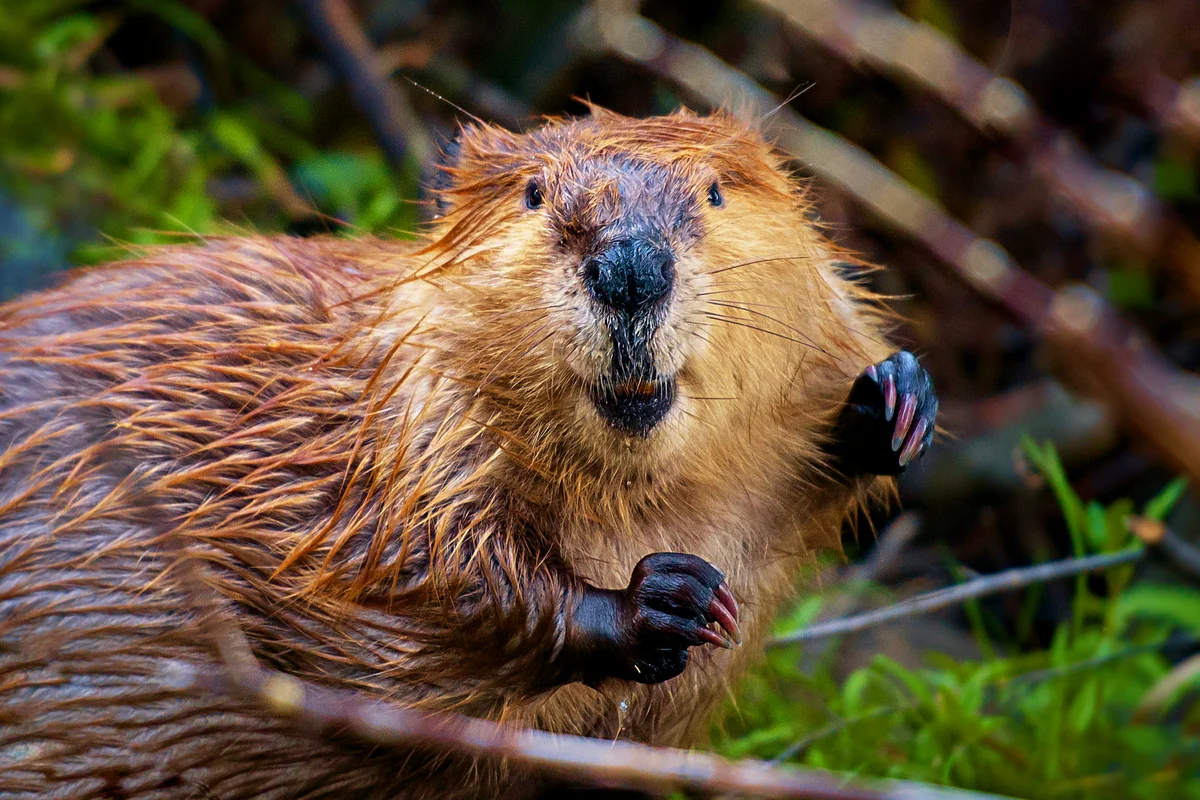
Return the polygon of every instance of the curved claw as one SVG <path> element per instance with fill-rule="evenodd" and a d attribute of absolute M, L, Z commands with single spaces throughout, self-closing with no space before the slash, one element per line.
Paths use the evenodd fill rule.
<path fill-rule="evenodd" d="M 736 618 L 737 614 L 737 605 L 726 584 L 722 583 L 715 591 L 715 596 L 708 608 L 709 613 L 729 635 L 733 642 L 740 645 L 742 641 L 742 634 Z"/>
<path fill-rule="evenodd" d="M 739 617 L 739 607 L 727 584 L 722 582 L 714 592 L 717 598 L 721 600 L 722 604 L 728 609 L 735 619 Z"/>
<path fill-rule="evenodd" d="M 922 449 L 927 429 L 927 425 L 926 420 L 922 419 L 917 422 L 907 443 L 899 456 L 899 464 L 903 467 L 910 463 Z"/>
<path fill-rule="evenodd" d="M 891 447 L 893 451 L 898 451 L 905 440 L 913 421 L 917 402 L 916 394 L 906 393 L 901 401 L 893 436 L 891 440 Z"/>
<path fill-rule="evenodd" d="M 883 388 L 885 399 L 885 420 L 891 421 L 895 410 L 897 398 L 896 385 L 894 377 L 890 374 L 884 377 Z"/>
<path fill-rule="evenodd" d="M 729 638 L 707 627 L 701 627 L 697 629 L 697 634 L 708 643 L 727 649 L 732 649 L 735 645 Z"/>

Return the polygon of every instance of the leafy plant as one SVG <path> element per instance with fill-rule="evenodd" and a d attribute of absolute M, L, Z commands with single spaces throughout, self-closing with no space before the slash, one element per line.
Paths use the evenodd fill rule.
<path fill-rule="evenodd" d="M 175 240 L 179 235 L 238 230 L 278 231 L 317 212 L 338 217 L 359 233 L 413 228 L 418 174 L 397 174 L 384 163 L 373 145 L 322 150 L 311 142 L 311 102 L 258 70 L 226 47 L 217 30 L 177 0 L 131 0 L 98 14 L 86 0 L 39 0 L 7 4 L 0 18 L 0 200 L 0 263 L 0 297 L 38 285 L 49 270 L 121 256 L 126 245 Z M 125 18 L 138 13 L 158 19 L 203 55 L 194 68 L 203 73 L 204 65 L 236 75 L 240 91 L 237 101 L 212 108 L 197 105 L 182 113 L 167 107 L 146 78 L 100 59 L 109 38 Z"/>
<path fill-rule="evenodd" d="M 1139 705 L 1173 670 L 1161 650 L 1178 627 L 1200 636 L 1200 590 L 1133 583 L 1132 565 L 1106 571 L 1103 592 L 1093 592 L 1085 578 L 1076 584 L 1070 618 L 1057 627 L 1047 648 L 962 662 L 931 652 L 921 668 L 908 668 L 883 655 L 839 682 L 826 662 L 810 673 L 801 668 L 798 647 L 770 651 L 766 665 L 750 677 L 716 736 L 719 749 L 729 755 L 774 758 L 861 775 L 916 780 L 1028 798 L 1200 798 L 1200 709 L 1186 703 L 1187 693 L 1174 692 L 1170 720 L 1138 718 Z M 1132 502 L 1086 503 L 1074 492 L 1052 447 L 1026 442 L 1026 454 L 1057 497 L 1077 556 L 1131 547 L 1126 518 L 1135 511 Z M 1143 515 L 1161 519 L 1182 493 L 1184 483 L 1176 481 L 1144 507 Z M 782 633 L 813 620 L 820 606 L 811 596 L 784 622 Z"/>

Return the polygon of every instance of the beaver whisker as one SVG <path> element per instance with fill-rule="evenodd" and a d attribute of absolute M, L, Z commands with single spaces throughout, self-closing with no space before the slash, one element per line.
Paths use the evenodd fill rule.
<path fill-rule="evenodd" d="M 558 301 L 546 305 L 511 308 L 496 308 L 483 311 L 476 310 L 472 312 L 474 316 L 492 322 L 503 321 L 524 316 L 532 312 L 551 312 L 567 310 L 570 306 Z"/>
<path fill-rule="evenodd" d="M 532 338 L 537 336 L 553 324 L 551 319 L 545 319 L 542 324 L 533 328 L 518 340 L 516 344 L 496 359 L 492 367 L 481 380 L 481 384 L 490 385 L 494 376 L 501 367 L 508 365 L 508 360 L 525 344 Z M 556 331 L 552 328 L 545 338 L 550 338 Z"/>
<path fill-rule="evenodd" d="M 737 303 L 730 301 L 705 301 L 712 305 L 740 310 L 744 310 L 748 312 L 752 309 L 757 308 L 763 308 L 786 311 L 788 307 L 779 305 L 760 303 Z"/>
<path fill-rule="evenodd" d="M 762 318 L 780 325 L 798 335 L 804 337 L 815 349 L 826 352 L 813 342 L 806 333 L 783 321 L 777 318 L 744 305 L 726 303 L 715 301 L 707 301 L 709 305 L 717 306 L 745 311 L 747 313 Z M 773 306 L 762 306 L 771 308 Z M 776 306 L 772 308 L 781 308 Z"/>
<path fill-rule="evenodd" d="M 768 289 L 774 284 L 770 281 L 764 281 L 760 283 L 747 283 L 739 284 L 721 289 L 716 289 L 697 293 L 696 297 L 707 297 L 729 295 L 754 291 L 760 291 L 764 289 Z"/>
<path fill-rule="evenodd" d="M 734 325 L 780 338 L 809 348 L 827 355 L 829 354 L 824 348 L 806 341 L 775 331 L 753 325 L 743 320 L 709 311 L 701 311 L 705 316 L 716 321 Z"/>
<path fill-rule="evenodd" d="M 715 225 L 703 230 L 700 236 L 688 243 L 679 251 L 678 256 L 682 257 L 704 241 L 707 237 L 729 225 L 740 222 L 749 218 L 753 218 L 753 214 L 740 214 L 742 215 L 729 216 Z"/>
<path fill-rule="evenodd" d="M 720 274 L 750 266 L 773 262 L 797 260 L 799 257 L 795 255 L 780 256 L 761 258 L 749 260 L 738 263 L 706 272 L 705 274 L 710 276 Z"/>

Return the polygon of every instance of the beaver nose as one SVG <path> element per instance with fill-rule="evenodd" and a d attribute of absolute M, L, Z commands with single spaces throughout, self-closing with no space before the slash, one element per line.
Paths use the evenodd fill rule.
<path fill-rule="evenodd" d="M 632 314 L 640 311 L 663 299 L 670 291 L 674 278 L 674 259 L 671 252 L 643 239 L 631 239 L 614 242 L 600 253 L 585 260 L 583 267 L 583 281 L 588 290 L 598 301 L 615 310 Z"/>

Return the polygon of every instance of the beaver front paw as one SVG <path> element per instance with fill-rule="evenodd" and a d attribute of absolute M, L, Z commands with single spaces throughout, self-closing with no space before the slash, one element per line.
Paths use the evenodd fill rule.
<path fill-rule="evenodd" d="M 625 657 L 622 677 L 644 683 L 657 683 L 676 676 L 685 669 L 688 659 L 688 648 L 706 643 L 728 648 L 741 643 L 741 633 L 737 620 L 738 608 L 721 572 L 706 561 L 693 555 L 665 552 L 647 555 L 636 566 L 624 594 L 617 634 Z M 715 622 L 726 635 L 708 626 Z"/>
<path fill-rule="evenodd" d="M 900 350 L 884 361 L 866 368 L 854 384 L 836 424 L 831 448 L 834 468 L 847 477 L 865 475 L 896 475 L 927 450 L 933 439 L 938 403 L 932 380 L 913 354 Z"/>
<path fill-rule="evenodd" d="M 610 590 L 588 587 L 573 615 L 567 643 L 568 675 L 591 684 L 612 677 L 650 684 L 658 683 L 679 675 L 688 664 L 688 648 L 706 643 L 728 648 L 741 643 L 738 608 L 722 573 L 702 558 L 686 554 L 663 552 L 645 556 L 635 567 L 626 590 Z"/>

